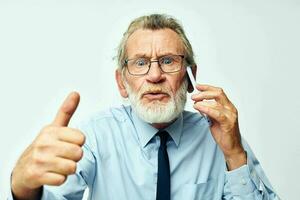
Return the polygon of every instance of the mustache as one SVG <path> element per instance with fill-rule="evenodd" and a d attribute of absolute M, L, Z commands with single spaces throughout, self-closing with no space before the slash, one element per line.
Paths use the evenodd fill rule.
<path fill-rule="evenodd" d="M 172 93 L 170 88 L 164 85 L 156 85 L 147 84 L 143 85 L 139 92 L 139 96 L 141 97 L 146 94 L 153 93 L 163 93 L 167 94 L 171 96 Z"/>

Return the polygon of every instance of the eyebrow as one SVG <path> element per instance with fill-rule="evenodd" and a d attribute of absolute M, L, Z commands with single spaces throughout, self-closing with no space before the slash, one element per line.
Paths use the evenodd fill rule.
<path fill-rule="evenodd" d="M 134 54 L 132 57 L 128 57 L 131 59 L 132 58 L 149 58 L 150 60 L 151 56 L 147 56 L 147 54 L 143 53 L 136 53 L 138 54 Z M 171 55 L 184 55 L 184 53 L 179 53 L 169 52 L 166 52 L 162 53 L 163 54 L 157 56 L 157 58 L 160 58 L 164 56 Z"/>
<path fill-rule="evenodd" d="M 139 54 L 135 54 L 131 57 L 134 58 L 138 58 L 142 57 L 149 58 L 149 56 L 148 56 L 144 53 L 145 54 L 137 53 Z"/>

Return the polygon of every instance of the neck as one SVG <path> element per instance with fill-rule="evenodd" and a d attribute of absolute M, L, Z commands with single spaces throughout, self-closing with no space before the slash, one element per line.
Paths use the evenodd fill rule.
<path fill-rule="evenodd" d="M 169 126 L 171 123 L 152 123 L 154 124 L 150 124 L 157 129 L 163 129 Z"/>

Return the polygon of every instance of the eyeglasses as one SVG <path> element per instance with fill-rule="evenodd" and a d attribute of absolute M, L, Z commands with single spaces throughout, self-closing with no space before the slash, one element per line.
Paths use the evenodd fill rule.
<path fill-rule="evenodd" d="M 139 76 L 145 75 L 149 72 L 151 65 L 151 63 L 156 62 L 158 63 L 158 65 L 163 72 L 168 73 L 174 73 L 180 71 L 182 67 L 183 63 L 184 55 L 166 55 L 161 57 L 156 60 L 152 60 L 151 62 L 150 58 L 144 57 L 130 59 L 126 59 L 124 63 L 127 68 L 128 72 L 132 75 Z"/>

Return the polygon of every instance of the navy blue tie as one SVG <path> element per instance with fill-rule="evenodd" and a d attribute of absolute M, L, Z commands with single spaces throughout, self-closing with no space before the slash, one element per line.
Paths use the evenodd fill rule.
<path fill-rule="evenodd" d="M 166 143 L 169 135 L 168 132 L 164 131 L 160 131 L 156 134 L 160 137 L 160 146 L 158 152 L 158 172 L 157 187 L 156 200 L 170 200 L 170 171 L 169 160 L 168 156 Z"/>

